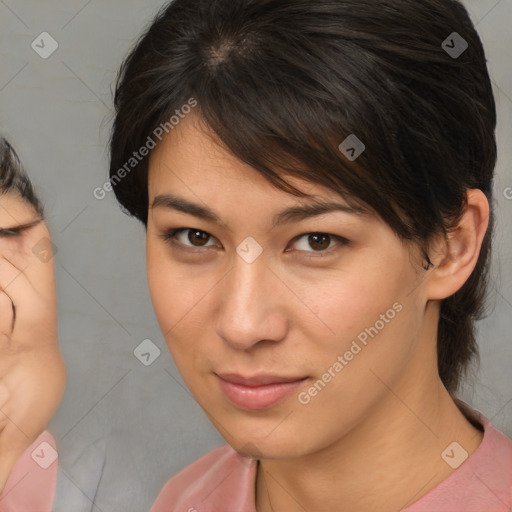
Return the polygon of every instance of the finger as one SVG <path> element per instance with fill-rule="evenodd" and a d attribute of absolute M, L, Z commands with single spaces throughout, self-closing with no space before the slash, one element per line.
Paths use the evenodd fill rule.
<path fill-rule="evenodd" d="M 14 315 L 13 304 L 9 296 L 2 291 L 0 291 L 0 334 L 10 337 L 12 334 L 14 326 Z"/>
<path fill-rule="evenodd" d="M 13 238 L 9 249 L 0 247 L 0 283 L 11 300 L 14 306 L 14 325 L 12 335 L 17 344 L 29 347 L 45 348 L 54 351 L 58 346 L 57 321 L 57 304 L 53 260 L 50 253 L 51 249 L 50 234 L 45 222 L 42 221 Z"/>
<path fill-rule="evenodd" d="M 56 297 L 54 291 L 55 283 L 51 280 L 44 284 L 50 290 L 45 290 L 43 294 L 39 293 L 33 285 L 40 286 L 41 283 L 36 280 L 39 276 L 43 282 L 50 269 L 45 265 L 36 268 L 36 263 L 20 256 L 19 252 L 9 252 L 0 257 L 0 286 L 14 306 L 14 326 L 12 332 L 12 336 L 19 345 L 46 347 L 54 347 L 57 343 L 57 326 Z M 33 282 L 29 281 L 27 269 L 32 268 Z M 34 268 L 39 269 L 40 276 L 35 275 Z M 23 267 L 24 262 L 27 266 Z"/>
<path fill-rule="evenodd" d="M 44 298 L 53 300 L 55 282 L 53 260 L 53 247 L 50 234 L 45 222 L 41 220 L 38 224 L 22 232 L 11 240 L 4 240 L 4 244 L 0 243 L 0 257 L 4 252 L 9 252 L 9 260 L 14 266 L 23 271 L 25 276 L 36 292 Z"/>
<path fill-rule="evenodd" d="M 14 305 L 16 297 L 19 298 L 20 294 L 20 282 L 17 287 L 13 285 L 17 280 L 22 281 L 25 288 L 29 284 L 26 278 L 23 274 L 23 269 L 21 266 L 21 262 L 13 251 L 4 251 L 0 256 L 0 288 L 3 294 L 5 294 Z M 12 263 L 17 261 L 17 265 Z"/>

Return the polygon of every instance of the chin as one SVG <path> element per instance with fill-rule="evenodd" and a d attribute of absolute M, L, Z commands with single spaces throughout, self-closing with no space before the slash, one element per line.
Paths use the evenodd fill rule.
<path fill-rule="evenodd" d="M 227 441 L 238 453 L 244 457 L 252 459 L 289 459 L 299 457 L 306 453 L 305 448 L 302 442 L 293 440 L 288 436 L 286 441 L 276 435 L 276 439 L 265 438 L 261 439 L 253 438 L 248 438 L 234 442 Z"/>

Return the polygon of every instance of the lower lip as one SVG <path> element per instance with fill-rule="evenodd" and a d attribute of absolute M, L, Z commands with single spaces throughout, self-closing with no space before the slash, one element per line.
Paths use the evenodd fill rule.
<path fill-rule="evenodd" d="M 229 382 L 219 377 L 220 386 L 227 398 L 237 407 L 248 410 L 260 410 L 268 408 L 278 403 L 291 393 L 307 379 L 300 380 L 291 382 L 271 384 L 253 387 L 246 386 Z"/>

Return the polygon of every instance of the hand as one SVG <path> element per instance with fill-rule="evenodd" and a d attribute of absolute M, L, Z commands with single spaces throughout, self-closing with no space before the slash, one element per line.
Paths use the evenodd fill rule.
<path fill-rule="evenodd" d="M 32 249 L 46 239 L 49 248 L 50 234 L 44 221 L 34 213 L 33 209 L 17 197 L 18 204 L 6 208 L 5 196 L 0 196 L 0 209 L 0 492 L 4 487 L 10 472 L 18 459 L 26 449 L 45 429 L 57 408 L 65 388 L 65 367 L 58 345 L 57 306 L 53 262 L 50 254 L 47 260 Z"/>

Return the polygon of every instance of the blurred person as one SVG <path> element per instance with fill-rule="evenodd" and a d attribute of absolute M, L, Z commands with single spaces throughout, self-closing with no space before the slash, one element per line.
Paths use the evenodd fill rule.
<path fill-rule="evenodd" d="M 0 512 L 50 512 L 53 506 L 58 466 L 56 446 L 53 436 L 45 429 L 56 410 L 65 388 L 65 367 L 58 345 L 57 312 L 56 294 L 50 234 L 45 222 L 43 208 L 15 151 L 5 138 L 0 138 L 0 487 Z"/>

